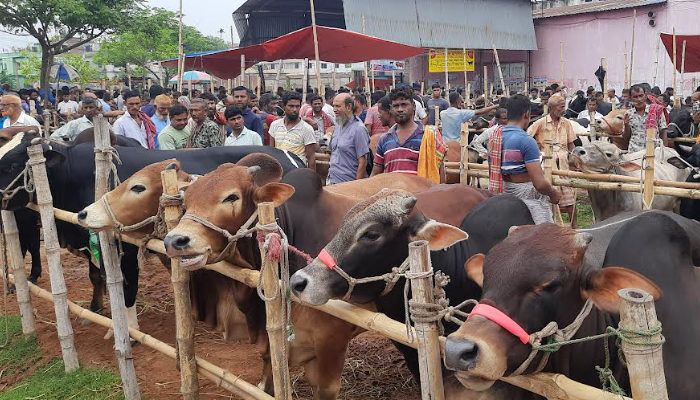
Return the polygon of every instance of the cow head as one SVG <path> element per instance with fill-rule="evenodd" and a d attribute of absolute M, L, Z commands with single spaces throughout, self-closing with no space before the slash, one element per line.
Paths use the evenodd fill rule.
<path fill-rule="evenodd" d="M 613 110 L 605 116 L 601 118 L 596 118 L 595 125 L 599 131 L 601 131 L 606 134 L 618 136 L 622 134 L 624 123 L 624 115 L 627 110 Z"/>
<path fill-rule="evenodd" d="M 400 265 L 407 257 L 409 243 L 416 240 L 428 240 L 431 250 L 443 249 L 459 241 L 467 238 L 467 234 L 457 228 L 427 219 L 421 212 L 413 210 L 417 199 L 405 190 L 384 190 L 354 206 L 346 215 L 337 233 L 324 249 L 345 273 L 356 279 L 377 276 L 390 272 L 392 268 Z M 293 275 L 290 282 L 291 289 L 301 301 L 315 305 L 325 304 L 329 299 L 345 297 L 349 289 L 348 282 L 318 257 L 313 262 Z M 377 299 L 385 287 L 385 282 L 381 281 L 372 283 L 359 284 L 352 291 L 351 299 L 356 302 L 366 303 Z"/>
<path fill-rule="evenodd" d="M 77 214 L 79 225 L 94 231 L 111 230 L 117 229 L 117 223 L 127 226 L 133 225 L 145 220 L 157 214 L 159 208 L 160 198 L 163 192 L 161 172 L 168 168 L 177 170 L 178 186 L 183 190 L 190 182 L 190 176 L 180 169 L 180 163 L 174 159 L 169 159 L 149 165 L 137 172 L 110 192 L 105 194 L 105 198 L 97 201 L 84 209 Z M 128 234 L 140 238 L 152 233 L 154 229 L 153 224 L 149 224 Z M 112 214 L 106 208 L 104 202 L 108 204 Z"/>
<path fill-rule="evenodd" d="M 223 164 L 213 171 L 201 177 L 189 186 L 185 193 L 186 214 L 193 215 L 233 234 L 248 220 L 255 210 L 258 203 L 271 202 L 277 207 L 286 201 L 294 192 L 293 187 L 279 182 L 282 175 L 282 168 L 278 161 L 268 155 L 256 153 L 245 157 L 236 164 Z M 179 257 L 183 266 L 190 268 L 201 266 L 216 259 L 228 243 L 222 234 L 194 220 L 183 218 L 177 226 L 165 237 L 164 242 L 167 254 L 171 257 Z"/>
<path fill-rule="evenodd" d="M 552 224 L 512 228 L 509 236 L 490 251 L 486 257 L 480 254 L 473 256 L 464 265 L 469 277 L 483 286 L 483 293 L 481 303 L 496 308 L 515 322 L 528 334 L 539 331 L 554 320 L 561 328 L 571 323 L 587 299 L 591 299 L 598 309 L 611 313 L 618 313 L 617 290 L 625 288 L 642 288 L 658 299 L 662 293 L 651 281 L 629 269 L 617 267 L 598 269 L 589 269 L 582 267 L 584 254 L 591 239 L 590 235 Z M 531 347 L 492 320 L 480 315 L 473 315 L 459 330 L 448 336 L 445 348 L 446 367 L 457 371 L 456 376 L 463 385 L 473 390 L 486 390 L 497 380 L 518 368 L 530 354 Z M 536 358 L 531 365 L 536 365 L 540 359 Z"/>
<path fill-rule="evenodd" d="M 38 134 L 21 132 L 15 135 L 0 148 L 0 190 L 4 191 L 19 187 L 23 185 L 23 180 L 20 176 L 24 171 L 29 159 L 27 151 L 33 139 L 39 138 Z M 6 199 L 7 193 L 2 193 L 3 203 L 8 210 L 15 210 L 25 206 L 29 201 L 29 196 L 26 191 L 21 190 L 9 200 Z M 62 154 L 50 149 L 49 145 L 43 145 L 45 159 L 47 168 L 51 168 L 66 159 Z"/>
<path fill-rule="evenodd" d="M 623 163 L 623 152 L 615 145 L 606 141 L 593 141 L 577 147 L 573 149 L 572 154 L 576 164 L 579 169 L 585 172 L 596 173 L 604 173 L 613 172 L 615 167 Z"/>

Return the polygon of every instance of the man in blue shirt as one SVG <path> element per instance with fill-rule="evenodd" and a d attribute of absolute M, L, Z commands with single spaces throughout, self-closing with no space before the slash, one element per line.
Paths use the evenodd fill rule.
<path fill-rule="evenodd" d="M 361 120 L 355 114 L 355 105 L 353 97 L 346 93 L 341 93 L 334 97 L 333 106 L 337 123 L 330 143 L 331 151 L 330 166 L 327 180 L 327 184 L 333 184 L 365 178 L 367 174 L 366 169 L 369 150 L 369 135 Z"/>
<path fill-rule="evenodd" d="M 233 89 L 233 95 L 234 103 L 232 104 L 240 108 L 243 112 L 244 123 L 246 128 L 259 134 L 264 144 L 265 138 L 263 123 L 256 113 L 254 113 L 250 107 L 250 91 L 244 86 L 239 86 Z"/>
<path fill-rule="evenodd" d="M 522 199 L 528 207 L 536 224 L 548 222 L 553 222 L 552 209 L 549 203 L 558 205 L 561 195 L 545 178 L 540 162 L 541 156 L 537 142 L 523 129 L 528 126 L 530 119 L 530 101 L 525 95 L 514 95 L 509 98 L 507 102 L 508 125 L 494 132 L 489 143 L 489 164 L 500 161 L 500 166 L 503 182 L 503 193 L 509 193 Z M 494 146 L 499 140 L 498 135 L 502 135 L 502 147 L 499 152 Z"/>
<path fill-rule="evenodd" d="M 450 107 L 440 113 L 440 117 L 442 126 L 442 135 L 445 140 L 450 140 L 459 141 L 461 133 L 461 125 L 476 116 L 488 113 L 498 108 L 499 104 L 475 110 L 462 109 L 464 102 L 463 98 L 458 92 L 454 92 L 449 95 L 450 103 Z"/>

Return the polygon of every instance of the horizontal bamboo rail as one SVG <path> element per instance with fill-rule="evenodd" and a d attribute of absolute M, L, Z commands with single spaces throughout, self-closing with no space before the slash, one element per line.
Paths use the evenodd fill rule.
<path fill-rule="evenodd" d="M 256 386 L 249 383 L 228 371 L 219 367 L 200 357 L 196 357 L 198 372 L 218 386 L 223 388 L 239 396 L 259 400 L 275 400 L 270 396 Z M 148 347 L 173 359 L 176 359 L 176 350 L 172 346 L 160 341 L 145 333 L 129 327 L 129 335 L 135 340 Z M 106 328 L 112 328 L 112 320 L 83 308 L 71 301 L 68 301 L 68 307 L 71 312 L 81 318 L 90 321 Z M 30 291 L 36 296 L 48 301 L 53 302 L 53 295 L 49 292 L 33 284 L 29 283 Z M 14 283 L 14 276 L 10 274 L 10 281 Z"/>

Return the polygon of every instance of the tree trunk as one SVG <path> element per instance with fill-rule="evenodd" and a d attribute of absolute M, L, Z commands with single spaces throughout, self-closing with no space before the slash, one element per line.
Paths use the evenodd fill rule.
<path fill-rule="evenodd" d="M 44 88 L 44 94 L 42 99 L 44 108 L 48 108 L 49 102 L 49 98 L 50 86 L 49 87 L 50 79 L 50 69 L 54 59 L 54 54 L 50 49 L 46 48 L 42 48 L 41 70 L 40 81 L 40 88 Z"/>

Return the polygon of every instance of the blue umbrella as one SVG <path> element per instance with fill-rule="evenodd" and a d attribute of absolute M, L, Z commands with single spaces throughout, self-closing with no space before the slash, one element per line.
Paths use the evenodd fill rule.
<path fill-rule="evenodd" d="M 58 62 L 53 62 L 50 71 L 50 75 L 57 80 L 62 81 L 71 81 L 76 79 L 80 76 L 75 69 L 71 66 L 64 63 Z"/>

